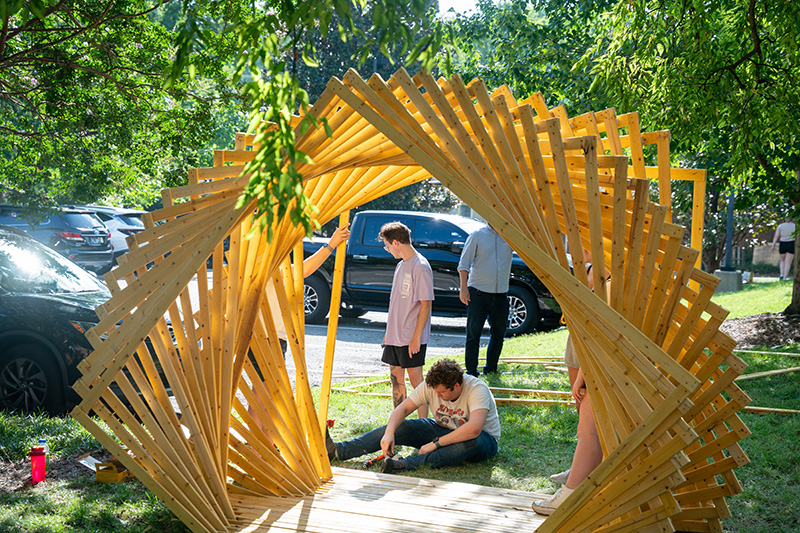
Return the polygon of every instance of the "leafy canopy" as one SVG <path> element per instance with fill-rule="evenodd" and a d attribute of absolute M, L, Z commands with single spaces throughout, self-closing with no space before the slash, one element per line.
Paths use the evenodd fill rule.
<path fill-rule="evenodd" d="M 190 80 L 183 76 L 175 77 L 169 90 L 163 87 L 164 74 L 171 68 L 174 50 L 172 32 L 148 18 L 160 4 L 149 0 L 0 0 L 0 189 L 7 202 L 47 205 L 59 202 L 86 202 L 116 194 L 121 203 L 144 204 L 163 186 L 184 178 L 186 167 L 200 165 L 204 147 L 211 142 L 216 131 L 215 115 L 221 103 L 234 99 L 220 55 L 204 58 L 207 76 L 202 80 Z"/>
<path fill-rule="evenodd" d="M 309 96 L 285 57 L 301 58 L 305 66 L 318 66 L 314 35 L 318 33 L 324 40 L 330 27 L 335 27 L 340 39 L 346 41 L 357 36 L 365 42 L 356 53 L 364 61 L 376 47 L 387 56 L 391 56 L 390 50 L 398 50 L 408 64 L 418 60 L 424 68 L 431 68 L 441 41 L 441 25 L 433 17 L 434 11 L 426 0 L 374 0 L 368 4 L 365 0 L 358 0 L 353 3 L 341 0 L 321 0 L 313 2 L 285 0 L 254 5 L 244 2 L 232 9 L 230 3 L 218 4 L 209 0 L 186 5 L 187 20 L 178 37 L 178 52 L 168 85 L 185 71 L 198 72 L 202 67 L 195 52 L 208 46 L 215 39 L 203 16 L 209 14 L 227 21 L 224 33 L 235 37 L 236 59 L 234 80 L 243 82 L 250 123 L 249 131 L 255 134 L 256 155 L 245 169 L 250 181 L 238 203 L 241 207 L 254 199 L 258 202 L 254 218 L 262 217 L 260 230 L 268 229 L 268 239 L 272 238 L 272 224 L 275 217 L 281 218 L 288 212 L 293 223 L 303 225 L 308 235 L 318 225 L 313 218 L 315 211 L 304 194 L 298 164 L 312 162 L 307 155 L 295 149 L 295 136 L 291 115 L 298 110 L 305 113 L 299 132 L 324 125 L 308 112 Z M 367 11 L 372 23 L 370 38 L 355 22 L 356 16 L 363 16 Z"/>
<path fill-rule="evenodd" d="M 482 78 L 491 88 L 507 84 L 517 98 L 524 98 L 535 92 L 541 92 L 550 106 L 564 104 L 573 115 L 606 106 L 602 92 L 590 94 L 589 89 L 592 80 L 588 66 L 575 66 L 594 42 L 598 19 L 603 11 L 613 4 L 613 0 L 586 0 L 571 2 L 555 2 L 548 0 L 513 0 L 498 2 L 491 0 L 478 0 L 475 12 L 468 15 L 456 15 L 450 23 L 448 35 L 454 49 L 453 57 L 442 56 L 439 67 L 447 73 L 459 72 L 467 82 L 474 77 Z"/>
<path fill-rule="evenodd" d="M 800 4 L 795 1 L 778 0 L 767 2 L 733 0 L 656 2 L 645 0 L 630 0 L 617 4 L 606 19 L 605 30 L 585 59 L 592 62 L 596 86 L 603 86 L 622 108 L 639 110 L 646 126 L 655 125 L 671 130 L 674 147 L 678 152 L 693 153 L 702 151 L 723 155 L 728 159 L 723 169 L 732 182 L 748 186 L 748 194 L 779 191 L 796 200 L 800 200 L 794 170 L 800 168 L 798 139 L 800 135 L 800 48 L 797 22 L 800 18 Z"/>

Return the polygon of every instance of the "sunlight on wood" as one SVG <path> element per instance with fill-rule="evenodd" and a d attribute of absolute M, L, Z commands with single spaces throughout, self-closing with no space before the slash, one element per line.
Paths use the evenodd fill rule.
<path fill-rule="evenodd" d="M 146 230 L 128 239 L 130 250 L 106 277 L 113 297 L 97 310 L 101 322 L 87 334 L 95 350 L 79 367 L 84 376 L 74 386 L 83 399 L 72 414 L 192 531 L 367 531 L 396 531 L 412 516 L 417 530 L 436 524 L 438 531 L 620 531 L 722 531 L 720 520 L 730 515 L 725 497 L 742 491 L 733 469 L 749 461 L 737 442 L 750 433 L 737 414 L 750 400 L 733 382 L 746 367 L 732 352 L 736 344 L 718 329 L 728 312 L 709 301 L 720 280 L 696 268 L 699 252 L 682 244 L 684 228 L 670 223 L 669 179 L 689 179 L 695 182 L 693 247 L 702 232 L 704 171 L 669 167 L 669 132 L 640 133 L 638 114 L 606 110 L 570 118 L 563 106 L 549 109 L 539 93 L 517 102 L 505 86 L 490 94 L 481 80 L 437 79 L 423 72 L 412 77 L 401 69 L 387 82 L 376 75 L 365 81 L 352 69 L 341 81 L 333 77 L 311 111 L 328 122 L 334 136 L 317 129 L 299 135 L 296 146 L 315 161 L 302 167 L 307 195 L 318 209 L 321 223 L 392 191 L 434 176 L 497 229 L 560 302 L 591 392 L 605 460 L 547 521 L 530 511 L 530 496 L 515 492 L 509 512 L 486 510 L 512 491 L 331 469 L 305 366 L 302 266 L 290 263 L 290 253 L 302 253 L 303 231 L 285 218 L 274 222 L 274 241 L 257 232 L 248 240 L 255 205 L 234 208 L 248 177 L 239 177 L 252 155 L 253 136 L 238 133 L 235 149 L 215 152 L 215 167 L 191 170 L 187 185 L 163 191 L 163 209 L 146 216 Z M 296 369 L 296 387 L 293 391 L 278 339 L 283 328 Z M 581 249 L 591 251 L 593 284 L 603 296 L 591 292 Z M 645 145 L 657 145 L 657 166 L 645 166 Z M 661 206 L 649 200 L 650 178 L 658 180 Z M 458 499 L 485 498 L 486 504 L 457 508 Z M 105 434 L 90 413 L 105 421 L 115 437 Z M 568 263 L 565 242 L 572 251 L 574 274 Z"/>

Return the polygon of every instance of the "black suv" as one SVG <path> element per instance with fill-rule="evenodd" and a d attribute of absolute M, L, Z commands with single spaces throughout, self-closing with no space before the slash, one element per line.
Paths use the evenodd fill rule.
<path fill-rule="evenodd" d="M 14 227 L 24 231 L 40 242 L 48 246 L 84 268 L 103 273 L 112 267 L 113 253 L 109 230 L 95 214 L 85 209 L 63 208 L 51 213 L 37 214 L 23 207 L 0 204 L 0 225 Z"/>
<path fill-rule="evenodd" d="M 80 375 L 77 366 L 92 350 L 83 333 L 99 322 L 94 310 L 110 297 L 110 293 L 97 277 L 36 241 L 20 230 L 0 226 L 0 409 L 10 409 L 28 413 L 41 409 L 54 414 L 61 412 L 79 399 L 70 386 Z"/>
<path fill-rule="evenodd" d="M 342 298 L 342 316 L 356 317 L 370 310 L 384 311 L 388 310 L 393 276 L 397 262 L 376 237 L 384 223 L 401 220 L 411 231 L 412 244 L 429 262 L 433 272 L 434 298 L 431 312 L 436 316 L 466 316 L 466 307 L 459 299 L 460 278 L 457 267 L 468 236 L 485 224 L 466 217 L 425 212 L 399 211 L 362 211 L 355 214 L 350 228 L 351 234 L 346 246 Z M 558 326 L 561 314 L 560 307 L 550 291 L 535 275 L 519 256 L 513 254 L 508 295 L 509 305 L 509 320 L 506 332 L 508 336 L 523 334 Z M 329 307 L 334 260 L 332 254 L 318 271 L 305 278 L 304 303 L 306 322 L 311 324 L 323 322 Z M 307 258 L 323 245 L 324 241 L 313 242 L 306 240 L 304 244 L 304 254 Z"/>

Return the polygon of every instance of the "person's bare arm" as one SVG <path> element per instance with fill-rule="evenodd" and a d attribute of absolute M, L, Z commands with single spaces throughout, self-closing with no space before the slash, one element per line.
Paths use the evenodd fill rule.
<path fill-rule="evenodd" d="M 461 302 L 465 305 L 469 305 L 470 298 L 467 284 L 469 272 L 465 270 L 459 270 L 460 285 L 460 289 L 459 296 Z"/>
<path fill-rule="evenodd" d="M 423 332 L 430 316 L 432 303 L 431 301 L 422 300 L 415 330 L 409 345 L 409 354 L 412 356 L 418 353 L 420 349 L 422 332 Z"/>
<path fill-rule="evenodd" d="M 772 249 L 774 252 L 777 243 L 780 237 L 780 228 L 778 227 L 775 232 L 772 243 Z"/>
<path fill-rule="evenodd" d="M 338 245 L 345 241 L 350 237 L 349 223 L 344 226 L 337 228 L 327 244 L 319 249 L 313 254 L 303 261 L 303 276 L 307 277 L 314 273 L 324 262 Z"/>
<path fill-rule="evenodd" d="M 407 398 L 391 412 L 384 434 L 381 440 L 381 448 L 383 452 L 390 457 L 394 455 L 394 450 L 395 432 L 397 428 L 407 416 L 418 408 L 411 399 Z"/>
<path fill-rule="evenodd" d="M 448 434 L 441 436 L 438 441 L 440 446 L 445 446 L 477 438 L 483 429 L 488 413 L 488 409 L 478 409 L 470 412 L 467 423 Z M 420 454 L 429 453 L 437 449 L 436 443 L 430 442 L 420 448 Z"/>

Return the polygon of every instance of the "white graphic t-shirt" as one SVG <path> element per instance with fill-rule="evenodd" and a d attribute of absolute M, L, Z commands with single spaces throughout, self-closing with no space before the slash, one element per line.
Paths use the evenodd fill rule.
<path fill-rule="evenodd" d="M 495 402 L 491 392 L 485 382 L 478 378 L 464 373 L 462 387 L 462 393 L 455 401 L 446 401 L 439 398 L 434 390 L 423 382 L 409 394 L 408 398 L 412 400 L 416 406 L 428 405 L 435 421 L 438 425 L 454 430 L 468 422 L 471 412 L 475 410 L 484 409 L 488 411 L 483 430 L 499 441 L 501 430 Z"/>

